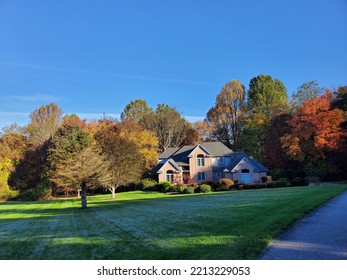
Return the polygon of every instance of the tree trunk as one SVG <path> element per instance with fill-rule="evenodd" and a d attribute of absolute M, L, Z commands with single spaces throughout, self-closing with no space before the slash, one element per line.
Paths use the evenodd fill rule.
<path fill-rule="evenodd" d="M 113 185 L 111 188 L 112 195 L 112 199 L 115 199 L 115 188 Z"/>
<path fill-rule="evenodd" d="M 84 182 L 82 182 L 81 187 L 81 201 L 82 209 L 88 208 L 87 207 L 87 190 L 86 183 Z"/>

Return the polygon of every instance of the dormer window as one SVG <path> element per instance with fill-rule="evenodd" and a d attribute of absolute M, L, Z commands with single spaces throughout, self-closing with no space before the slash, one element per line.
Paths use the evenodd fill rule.
<path fill-rule="evenodd" d="M 198 155 L 197 156 L 197 166 L 205 166 L 204 155 L 200 155 L 202 154 Z"/>

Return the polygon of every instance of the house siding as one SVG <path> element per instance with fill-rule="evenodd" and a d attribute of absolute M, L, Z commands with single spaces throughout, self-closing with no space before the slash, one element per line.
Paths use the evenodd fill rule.
<path fill-rule="evenodd" d="M 161 171 L 158 175 L 158 182 L 165 181 L 166 181 L 166 172 L 169 171 L 173 171 L 173 182 L 182 183 L 183 183 L 182 174 L 183 173 L 177 173 L 177 170 L 168 162 L 159 170 Z"/>
<path fill-rule="evenodd" d="M 152 170 L 157 173 L 159 182 L 167 179 L 166 175 L 168 170 L 173 172 L 173 183 L 177 184 L 198 182 L 196 183 L 211 182 L 216 182 L 221 178 L 228 178 L 241 183 L 260 183 L 262 177 L 267 175 L 267 168 L 265 167 L 255 160 L 242 152 L 233 152 L 226 147 L 220 146 L 224 144 L 215 141 L 216 145 L 207 142 L 206 148 L 204 145 L 190 146 L 185 146 L 179 149 L 176 149 L 174 153 L 164 152 L 163 154 L 162 161 L 157 164 L 159 165 Z M 198 166 L 198 158 L 199 154 L 203 156 L 204 166 Z M 204 172 L 204 176 L 199 176 L 200 172 Z M 219 161 L 220 157 L 224 160 Z M 219 172 L 220 177 L 216 176 Z"/>
<path fill-rule="evenodd" d="M 208 156 L 205 151 L 198 146 L 191 154 L 189 159 L 190 173 L 190 179 L 196 182 L 202 182 L 213 181 L 212 164 L 212 162 L 211 157 Z M 204 166 L 198 166 L 197 163 L 197 156 L 199 155 L 204 155 Z M 201 181 L 198 180 L 198 173 L 200 172 L 204 172 L 205 174 L 205 180 Z"/>
<path fill-rule="evenodd" d="M 235 181 L 238 181 L 239 183 L 261 183 L 261 177 L 266 176 L 266 172 L 258 172 L 254 171 L 255 167 L 254 165 L 247 161 L 248 160 L 242 159 L 239 164 L 235 167 L 233 171 L 237 171 L 232 173 L 227 177 Z M 245 182 L 244 179 L 243 177 L 242 179 L 242 171 L 243 169 L 247 169 L 250 171 L 249 176 L 250 182 Z"/>

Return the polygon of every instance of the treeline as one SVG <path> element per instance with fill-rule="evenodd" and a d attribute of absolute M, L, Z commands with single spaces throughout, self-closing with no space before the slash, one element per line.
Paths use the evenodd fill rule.
<path fill-rule="evenodd" d="M 194 138 L 192 125 L 179 114 L 176 109 L 164 104 L 159 104 L 155 110 L 148 107 L 144 100 L 136 100 L 129 103 L 125 108 L 120 121 L 106 117 L 102 119 L 89 122 L 82 120 L 76 115 L 64 115 L 58 105 L 53 103 L 42 106 L 30 114 L 30 123 L 24 127 L 13 125 L 3 130 L 0 140 L 0 198 L 38 199 L 47 198 L 58 193 L 74 192 L 81 189 L 82 206 L 86 208 L 86 189 L 101 188 L 109 190 L 115 197 L 115 191 L 118 187 L 138 182 L 151 168 L 157 164 L 159 153 L 168 147 L 194 143 L 198 140 Z"/>
<path fill-rule="evenodd" d="M 35 199 L 81 188 L 84 206 L 86 206 L 85 194 L 87 188 L 103 187 L 113 193 L 117 187 L 139 181 L 157 162 L 158 154 L 169 147 L 178 147 L 184 145 L 194 145 L 203 141 L 221 141 L 235 151 L 242 151 L 257 159 L 271 169 L 271 174 L 275 177 L 286 177 L 307 176 L 322 177 L 328 175 L 333 179 L 341 179 L 345 177 L 347 157 L 346 136 L 347 86 L 331 89 L 323 89 L 314 81 L 302 84 L 290 100 L 283 82 L 266 75 L 259 75 L 251 80 L 247 91 L 241 81 L 233 80 L 224 85 L 216 98 L 215 105 L 207 112 L 205 120 L 190 124 L 175 108 L 165 104 L 160 104 L 155 108 L 150 108 L 145 100 L 133 100 L 125 107 L 120 121 L 105 117 L 100 120 L 88 122 L 80 119 L 77 115 L 64 115 L 61 109 L 54 103 L 41 107 L 31 113 L 29 125 L 22 127 L 13 125 L 4 129 L 0 139 L 0 198 L 18 197 L 25 199 Z"/>

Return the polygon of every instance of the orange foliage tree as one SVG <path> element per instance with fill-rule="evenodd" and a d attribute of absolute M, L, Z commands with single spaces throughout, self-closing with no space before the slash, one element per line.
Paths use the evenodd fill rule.
<path fill-rule="evenodd" d="M 313 163 L 326 158 L 326 152 L 337 149 L 340 143 L 342 136 L 341 124 L 344 120 L 342 111 L 338 109 L 331 109 L 331 105 L 332 95 L 330 91 L 326 90 L 325 94 L 319 97 L 316 97 L 306 101 L 303 104 L 288 122 L 291 131 L 281 138 L 282 147 L 290 158 L 302 162 L 309 162 Z"/>

